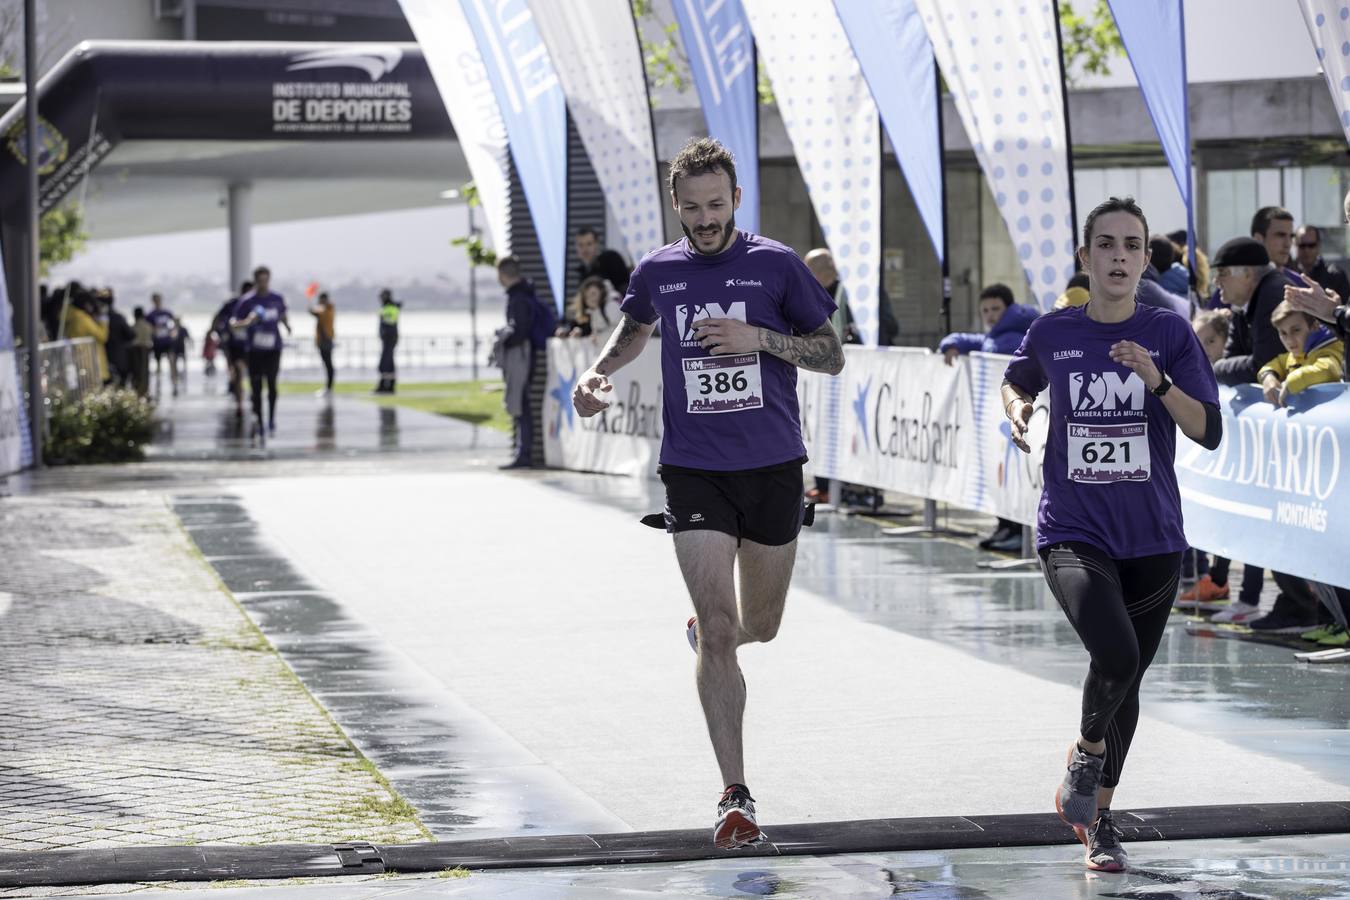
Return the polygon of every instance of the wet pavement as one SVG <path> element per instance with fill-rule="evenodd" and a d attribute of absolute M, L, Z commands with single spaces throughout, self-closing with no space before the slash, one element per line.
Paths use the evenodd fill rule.
<path fill-rule="evenodd" d="M 441 837 L 707 826 L 719 786 L 698 710 L 683 627 L 687 606 L 667 538 L 636 525 L 635 516 L 660 508 L 659 484 L 570 473 L 496 473 L 506 453 L 504 436 L 407 409 L 390 416 L 362 400 L 283 397 L 282 431 L 264 449 L 236 431 L 220 397 L 187 397 L 175 406 L 149 463 L 10 479 L 9 491 L 62 491 L 89 484 L 160 493 L 179 510 L 190 535 L 296 673 Z M 1085 656 L 1037 572 L 977 570 L 989 558 L 966 539 L 885 537 L 873 519 L 825 516 L 803 538 L 787 619 L 778 641 L 743 653 L 751 697 L 746 730 L 752 782 L 766 823 L 878 816 L 1044 811 L 1073 728 Z M 266 888 L 270 897 L 448 896 L 469 891 L 502 896 L 628 896 L 662 892 L 694 896 L 1141 897 L 1350 897 L 1350 837 L 1344 836 L 1130 845 L 1139 870 L 1126 876 L 1085 875 L 1073 848 L 902 854 L 477 874 L 467 877 Z M 1309 667 L 1281 648 L 1191 637 L 1177 618 L 1145 682 L 1144 715 L 1117 806 L 1350 799 L 1350 666 Z M 222 890 L 219 896 L 262 897 L 262 889 Z"/>

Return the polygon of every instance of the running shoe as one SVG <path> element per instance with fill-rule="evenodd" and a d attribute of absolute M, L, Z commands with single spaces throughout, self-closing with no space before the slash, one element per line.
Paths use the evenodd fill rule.
<path fill-rule="evenodd" d="M 1192 608 L 1203 603 L 1211 603 L 1229 598 L 1229 585 L 1220 586 L 1215 584 L 1209 574 L 1205 574 L 1198 579 L 1193 588 L 1182 593 L 1178 598 L 1174 605 L 1182 609 Z"/>
<path fill-rule="evenodd" d="M 1328 626 L 1328 632 L 1316 642 L 1322 646 L 1334 649 L 1350 646 L 1350 632 L 1345 627 L 1338 625 Z"/>
<path fill-rule="evenodd" d="M 1226 608 L 1211 616 L 1209 622 L 1216 623 L 1248 624 L 1264 615 L 1259 606 L 1245 603 L 1241 601 L 1235 601 Z"/>
<path fill-rule="evenodd" d="M 993 549 L 993 544 L 1007 541 L 1012 533 L 1011 529 L 1005 526 L 1000 526 L 995 531 L 985 538 L 978 542 L 977 546 L 981 549 L 988 550 Z M 1020 535 L 1018 535 L 1018 544 L 1020 548 Z"/>
<path fill-rule="evenodd" d="M 1253 631 L 1270 634 L 1300 634 L 1315 627 L 1317 623 L 1309 620 L 1304 616 L 1281 609 L 1277 606 L 1269 614 L 1246 623 Z"/>
<path fill-rule="evenodd" d="M 724 792 L 718 806 L 718 815 L 713 834 L 714 845 L 720 849 L 734 849 L 762 842 L 766 838 L 757 825 L 753 799 L 744 785 L 731 785 Z"/>
<path fill-rule="evenodd" d="M 1109 810 L 1103 810 L 1095 823 L 1087 831 L 1085 862 L 1087 869 L 1108 872 L 1123 872 L 1127 865 L 1127 855 L 1121 843 L 1123 833 L 1115 823 Z"/>
<path fill-rule="evenodd" d="M 1021 550 L 1022 546 L 1022 536 L 1020 532 L 1010 532 L 1007 536 L 996 539 L 991 539 L 986 549 L 997 552 L 1017 552 Z"/>
<path fill-rule="evenodd" d="M 1326 624 L 1300 634 L 1300 639 L 1316 643 L 1331 635 L 1336 626 L 1333 624 Z"/>
<path fill-rule="evenodd" d="M 697 654 L 698 650 L 697 619 L 696 617 L 690 617 L 687 623 L 687 627 L 686 636 L 692 650 Z"/>
<path fill-rule="evenodd" d="M 1086 753 L 1076 741 L 1071 747 L 1068 755 L 1066 776 L 1056 792 L 1055 799 L 1056 810 L 1064 821 L 1073 828 L 1080 841 L 1088 845 L 1087 829 L 1097 818 L 1097 795 L 1103 777 L 1104 757 Z"/>

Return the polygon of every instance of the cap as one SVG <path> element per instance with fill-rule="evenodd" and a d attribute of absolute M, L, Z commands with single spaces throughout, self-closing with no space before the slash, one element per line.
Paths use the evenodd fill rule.
<path fill-rule="evenodd" d="M 1239 237 L 1230 240 L 1222 245 L 1210 262 L 1211 268 L 1242 266 L 1267 266 L 1270 262 L 1269 255 L 1264 245 L 1255 239 L 1247 237 Z"/>

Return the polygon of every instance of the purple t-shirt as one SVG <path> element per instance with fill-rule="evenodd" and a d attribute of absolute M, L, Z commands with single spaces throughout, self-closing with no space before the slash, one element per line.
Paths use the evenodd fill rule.
<path fill-rule="evenodd" d="M 166 309 L 152 309 L 145 315 L 153 330 L 153 349 L 165 352 L 173 347 L 173 333 L 175 326 L 175 320 L 172 312 Z"/>
<path fill-rule="evenodd" d="M 1213 370 L 1187 320 L 1168 311 L 1138 303 L 1134 314 L 1120 324 L 1091 321 L 1083 307 L 1051 312 L 1035 320 L 1006 371 L 1005 379 L 1033 396 L 1050 387 L 1049 430 L 1044 462 L 1044 486 L 1038 513 L 1038 548 L 1064 541 L 1081 541 L 1098 547 L 1114 558 L 1124 559 L 1181 551 L 1187 548 L 1174 463 L 1177 427 L 1160 399 L 1150 393 L 1139 376 L 1109 358 L 1110 346 L 1122 340 L 1132 340 L 1150 351 L 1159 370 L 1191 398 L 1218 405 L 1217 386 Z"/>
<path fill-rule="evenodd" d="M 282 345 L 279 323 L 286 311 L 285 301 L 281 295 L 271 292 L 261 295 L 252 292 L 240 298 L 233 317 L 241 320 L 256 312 L 258 319 L 248 327 L 248 349 L 260 351 L 281 351 Z"/>
<path fill-rule="evenodd" d="M 661 321 L 662 400 L 664 433 L 660 459 L 661 464 L 713 471 L 739 471 L 774 465 L 805 457 L 796 392 L 796 367 L 767 352 L 712 356 L 695 340 L 692 323 L 705 318 L 732 318 L 785 334 L 806 334 L 819 329 L 837 307 L 794 251 L 782 244 L 759 235 L 740 231 L 728 249 L 714 256 L 698 254 L 683 239 L 647 254 L 633 271 L 621 310 L 644 325 Z"/>

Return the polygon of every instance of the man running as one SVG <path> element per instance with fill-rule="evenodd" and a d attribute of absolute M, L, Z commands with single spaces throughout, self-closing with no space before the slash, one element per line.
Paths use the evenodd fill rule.
<path fill-rule="evenodd" d="M 1088 214 L 1079 258 L 1091 281 L 1088 305 L 1049 313 L 1035 320 L 1007 369 L 1001 395 L 1016 446 L 1029 453 L 1026 437 L 1034 396 L 1049 388 L 1052 421 L 1044 459 L 1044 487 L 1038 515 L 1038 549 L 1047 584 L 1092 658 L 1083 689 L 1080 735 L 1069 750 L 1068 771 L 1055 796 L 1056 808 L 1087 848 L 1085 862 L 1090 870 L 1123 871 L 1127 859 L 1109 809 L 1139 717 L 1139 685 L 1164 635 L 1179 579 L 1181 554 L 1187 548 L 1174 461 L 1177 430 L 1211 450 L 1218 447 L 1223 430 L 1213 369 L 1187 320 L 1168 310 L 1136 303 L 1135 290 L 1149 258 L 1147 221 L 1132 198 L 1110 198 Z"/>
<path fill-rule="evenodd" d="M 178 396 L 179 378 L 179 369 L 178 358 L 174 350 L 178 327 L 176 318 L 172 312 L 164 307 L 164 300 L 160 293 L 152 293 L 152 308 L 146 315 L 154 333 L 153 353 L 155 364 L 156 391 L 158 392 L 162 371 L 162 360 L 167 355 L 170 361 L 171 391 L 173 396 Z"/>
<path fill-rule="evenodd" d="M 732 155 L 714 139 L 690 141 L 670 164 L 669 189 L 686 238 L 648 254 L 632 273 L 620 322 L 595 365 L 580 377 L 573 399 L 578 414 L 589 417 L 609 407 L 610 376 L 638 357 L 660 320 L 664 402 L 660 474 L 666 488 L 665 520 L 696 614 L 686 630 L 697 655 L 697 687 L 724 787 L 712 837 L 717 848 L 729 849 L 763 840 L 743 768 L 742 723 L 746 693 L 736 654 L 740 644 L 771 641 L 779 628 L 804 515 L 802 465 L 806 458 L 796 394 L 796 367 L 837 375 L 844 363 L 842 348 L 829 320 L 836 306 L 790 247 L 735 228 L 734 213 L 741 200 Z M 740 566 L 739 605 L 733 572 Z"/>
<path fill-rule="evenodd" d="M 262 395 L 265 383 L 268 395 L 267 433 L 275 435 L 276 429 L 277 382 L 283 345 L 279 326 L 285 326 L 288 335 L 292 333 L 283 296 L 270 291 L 270 269 L 260 266 L 253 273 L 254 289 L 240 298 L 231 321 L 231 326 L 246 329 L 248 343 L 247 362 L 253 417 L 252 434 L 263 441 L 264 430 Z"/>

